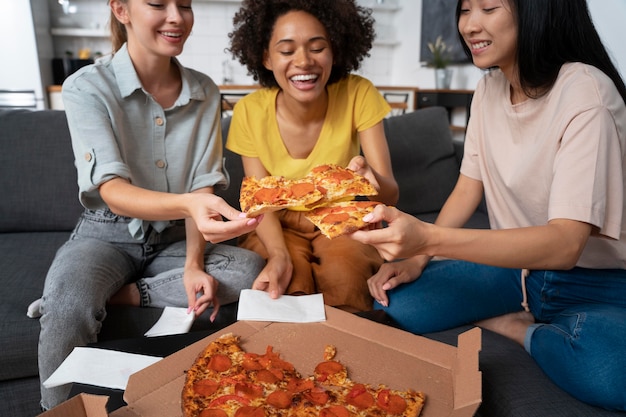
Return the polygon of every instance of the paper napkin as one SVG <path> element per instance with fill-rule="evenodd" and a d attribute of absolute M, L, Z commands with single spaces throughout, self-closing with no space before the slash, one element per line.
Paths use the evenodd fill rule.
<path fill-rule="evenodd" d="M 49 388 L 70 383 L 80 383 L 109 388 L 125 390 L 130 375 L 143 369 L 157 362 L 163 358 L 158 357 L 127 353 L 105 349 L 82 347 L 76 347 L 53 374 L 43 383 L 44 387 Z"/>
<path fill-rule="evenodd" d="M 323 297 L 323 295 L 319 294 L 296 296 L 283 295 L 276 299 L 272 299 L 267 292 L 263 291 L 246 289 L 241 291 L 238 309 L 237 320 L 263 321 L 304 323 L 307 322 L 320 322 L 326 320 Z"/>
<path fill-rule="evenodd" d="M 193 312 L 187 313 L 187 308 L 165 307 L 161 316 L 157 322 L 144 335 L 148 337 L 161 336 L 186 333 L 190 330 L 196 315 Z"/>

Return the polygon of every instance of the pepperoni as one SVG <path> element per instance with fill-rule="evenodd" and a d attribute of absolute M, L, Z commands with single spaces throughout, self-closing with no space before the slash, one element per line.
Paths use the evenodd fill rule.
<path fill-rule="evenodd" d="M 219 387 L 219 383 L 215 381 L 211 380 L 201 380 L 193 384 L 193 389 L 196 394 L 202 396 L 207 396 L 207 397 L 212 395 L 216 392 Z"/>
<path fill-rule="evenodd" d="M 292 394 L 288 393 L 284 391 L 275 391 L 267 396 L 266 402 L 271 405 L 279 409 L 285 409 L 289 408 L 292 403 Z"/>
<path fill-rule="evenodd" d="M 315 372 L 321 374 L 326 374 L 326 375 L 339 373 L 345 371 L 344 366 L 340 363 L 336 361 L 328 361 L 320 362 L 315 368 Z"/>
<path fill-rule="evenodd" d="M 314 388 L 314 384 L 312 380 L 308 379 L 302 379 L 295 377 L 288 381 L 286 389 L 292 393 L 299 393 L 304 391 L 309 390 Z"/>
<path fill-rule="evenodd" d="M 210 409 L 205 409 L 200 412 L 199 417 L 228 417 L 228 414 L 223 410 L 219 409 L 209 408 Z"/>
<path fill-rule="evenodd" d="M 350 404 L 360 409 L 366 409 L 374 404 L 374 399 L 372 395 L 368 392 L 363 384 L 355 384 L 351 390 L 346 397 L 346 401 Z"/>
<path fill-rule="evenodd" d="M 332 213 L 327 215 L 322 219 L 323 224 L 324 223 L 335 224 L 347 221 L 350 217 L 349 214 L 345 213 Z"/>
<path fill-rule="evenodd" d="M 329 398 L 329 394 L 325 390 L 321 389 L 312 389 L 314 390 L 305 391 L 302 395 L 309 401 L 317 405 L 324 405 L 328 402 Z"/>
<path fill-rule="evenodd" d="M 235 385 L 235 393 L 239 396 L 252 399 L 262 397 L 264 393 L 263 387 L 259 385 L 250 383 L 240 382 Z"/>
<path fill-rule="evenodd" d="M 261 202 L 271 203 L 277 200 L 280 194 L 280 189 L 276 188 L 263 188 L 259 190 L 254 194 L 254 200 Z"/>
<path fill-rule="evenodd" d="M 319 417 L 350 417 L 351 415 L 350 411 L 341 405 L 335 405 L 324 409 L 320 410 Z"/>
<path fill-rule="evenodd" d="M 300 198 L 314 191 L 315 191 L 315 187 L 313 184 L 309 183 L 294 183 L 290 188 L 292 193 L 295 198 Z"/>
<path fill-rule="evenodd" d="M 214 354 L 209 361 L 208 368 L 217 372 L 223 372 L 229 369 L 232 364 L 231 360 L 228 356 L 221 354 Z"/>
<path fill-rule="evenodd" d="M 238 402 L 242 404 L 249 404 L 249 400 L 240 396 L 236 395 L 228 394 L 230 395 L 224 395 L 216 398 L 209 403 L 208 407 L 212 407 L 221 405 L 229 401 L 234 401 Z"/>
<path fill-rule="evenodd" d="M 340 171 L 336 171 L 332 172 L 329 178 L 330 179 L 338 183 L 345 180 L 350 180 L 354 179 L 354 176 L 352 172 L 346 170 L 342 170 Z"/>
<path fill-rule="evenodd" d="M 268 346 L 264 355 L 259 357 L 259 362 L 269 369 L 277 369 L 289 371 L 293 371 L 294 369 L 293 365 L 290 363 L 281 359 L 279 355 L 273 352 L 272 346 Z"/>
<path fill-rule="evenodd" d="M 265 412 L 263 408 L 261 407 L 249 406 L 245 406 L 240 408 L 235 412 L 234 416 L 237 417 L 265 417 Z"/>
<path fill-rule="evenodd" d="M 327 171 L 331 169 L 330 165 L 329 165 L 325 164 L 327 165 L 321 165 L 314 167 L 311 171 L 311 173 L 319 173 Z"/>
<path fill-rule="evenodd" d="M 242 365 L 242 367 L 246 370 L 259 370 L 264 369 L 264 367 L 259 361 L 259 356 L 256 354 L 249 353 L 251 354 L 245 354 L 243 358 Z"/>
<path fill-rule="evenodd" d="M 407 406 L 405 399 L 400 396 L 396 394 L 391 393 L 389 389 L 384 389 L 378 393 L 377 400 L 377 405 L 382 409 L 386 411 L 391 414 L 402 414 L 405 410 Z"/>
<path fill-rule="evenodd" d="M 282 371 L 275 369 L 269 370 L 263 369 L 259 370 L 256 376 L 256 380 L 259 382 L 274 384 L 282 380 L 283 376 Z"/>

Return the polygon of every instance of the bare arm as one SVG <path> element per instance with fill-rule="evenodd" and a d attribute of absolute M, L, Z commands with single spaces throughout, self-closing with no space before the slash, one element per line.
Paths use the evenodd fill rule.
<path fill-rule="evenodd" d="M 176 194 L 148 190 L 132 185 L 126 180 L 118 177 L 106 182 L 100 186 L 100 194 L 111 210 L 119 215 L 137 218 L 152 221 L 182 219 L 191 217 L 205 240 L 213 242 L 221 242 L 251 231 L 258 225 L 258 219 L 248 219 L 239 211 L 229 205 L 221 198 L 211 193 L 207 192 Z M 231 221 L 223 222 L 222 216 Z"/>
<path fill-rule="evenodd" d="M 440 256 L 503 267 L 537 269 L 569 269 L 575 265 L 592 231 L 592 226 L 586 223 L 564 219 L 553 219 L 547 225 L 501 230 L 479 230 L 440 226 L 423 222 L 394 208 L 378 206 L 368 221 L 377 222 L 385 220 L 390 224 L 388 228 L 375 230 L 354 232 L 353 237 L 361 242 L 374 245 L 386 259 L 402 258 L 419 254 L 431 256 Z"/>
<path fill-rule="evenodd" d="M 370 294 L 381 304 L 387 307 L 388 303 L 387 291 L 401 284 L 413 281 L 418 278 L 432 257 L 426 254 L 417 254 L 397 262 L 386 263 L 367 281 Z M 455 187 L 443 206 L 435 224 L 447 227 L 462 227 L 474 212 L 482 199 L 483 193 L 482 182 L 460 175 Z"/>
<path fill-rule="evenodd" d="M 268 260 L 266 265 L 254 282 L 252 288 L 268 292 L 272 298 L 277 298 L 284 293 L 291 279 L 293 270 L 293 265 L 282 232 L 282 227 L 276 213 L 266 213 L 262 222 L 256 230 L 259 238 L 263 244 L 268 254 Z M 245 175 L 261 178 L 269 174 L 258 158 L 242 157 Z"/>
<path fill-rule="evenodd" d="M 348 167 L 371 180 L 370 175 L 378 185 L 379 194 L 373 198 L 388 205 L 395 205 L 399 197 L 399 188 L 393 173 L 391 159 L 385 135 L 382 121 L 372 127 L 359 133 L 359 138 L 365 159 L 358 157 L 353 158 Z"/>
<path fill-rule="evenodd" d="M 219 283 L 214 277 L 205 272 L 205 256 L 206 241 L 199 231 L 193 218 L 189 217 L 185 219 L 186 235 L 186 259 L 184 270 L 183 281 L 188 300 L 189 311 L 194 311 L 197 316 L 201 315 L 212 303 L 213 309 L 210 319 L 213 322 L 217 316 L 220 306 L 217 296 L 217 291 Z M 201 192 L 210 193 L 210 189 L 203 189 L 195 192 Z M 196 296 L 201 293 L 200 297 Z"/>

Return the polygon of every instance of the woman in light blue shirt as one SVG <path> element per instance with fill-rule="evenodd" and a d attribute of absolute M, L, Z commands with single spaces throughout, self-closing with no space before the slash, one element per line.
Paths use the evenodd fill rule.
<path fill-rule="evenodd" d="M 241 289 L 250 287 L 265 263 L 258 255 L 244 249 L 207 242 L 220 242 L 253 230 L 258 223 L 258 219 L 249 219 L 212 193 L 215 186 L 228 186 L 228 181 L 222 170 L 222 149 L 219 90 L 207 75 L 181 66 L 175 57 L 181 53 L 194 21 L 190 0 L 167 0 L 151 3 L 135 0 L 110 0 L 114 53 L 70 76 L 63 85 L 63 97 L 78 172 L 79 198 L 85 210 L 69 240 L 57 253 L 46 279 L 41 308 L 41 330 L 39 348 L 40 379 L 44 382 L 75 347 L 95 342 L 105 315 L 106 304 L 122 288 L 138 305 L 157 307 L 171 306 L 186 307 L 197 316 L 212 306 L 211 320 L 215 319 L 220 305 L 237 301 Z M 42 408 L 48 409 L 66 400 L 70 385 L 47 389 L 42 386 Z M 222 216 L 232 221 L 222 222 Z"/>

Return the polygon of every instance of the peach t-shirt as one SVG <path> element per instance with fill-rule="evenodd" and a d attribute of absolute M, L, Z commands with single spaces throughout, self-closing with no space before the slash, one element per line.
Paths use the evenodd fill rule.
<path fill-rule="evenodd" d="M 492 229 L 502 229 L 544 225 L 551 219 L 562 218 L 586 222 L 596 226 L 598 233 L 590 238 L 577 265 L 589 268 L 626 268 L 626 220 L 624 216 L 626 197 L 626 105 L 611 80 L 602 72 L 591 66 L 579 63 L 571 63 L 563 66 L 554 87 L 546 96 L 511 105 L 508 82 L 500 70 L 491 71 L 480 81 L 474 94 L 461 171 L 465 176 L 482 181 Z"/>

